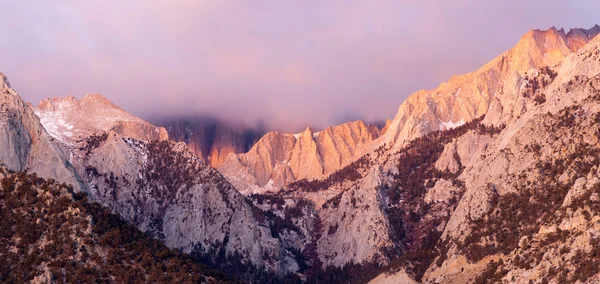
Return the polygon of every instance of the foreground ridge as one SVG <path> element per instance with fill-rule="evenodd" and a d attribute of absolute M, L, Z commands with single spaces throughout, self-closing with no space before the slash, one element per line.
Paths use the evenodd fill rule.
<path fill-rule="evenodd" d="M 97 282 L 111 282 L 122 283 L 136 281 L 151 283 L 186 282 L 201 283 L 230 283 L 234 282 L 222 273 L 209 269 L 176 250 L 170 249 L 160 242 L 141 232 L 134 227 L 96 203 L 89 202 L 84 193 L 74 193 L 72 187 L 22 172 L 10 172 L 0 165 L 0 227 L 0 278 L 2 282 L 27 283 L 71 282 L 76 281 L 88 283 Z"/>

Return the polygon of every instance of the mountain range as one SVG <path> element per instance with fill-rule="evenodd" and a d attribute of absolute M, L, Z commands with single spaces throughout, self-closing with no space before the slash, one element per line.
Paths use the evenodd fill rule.
<path fill-rule="evenodd" d="M 401 105 L 396 116 L 381 129 L 358 120 L 316 131 L 310 128 L 295 134 L 232 127 L 212 121 L 184 119 L 152 124 L 129 114 L 100 95 L 46 99 L 35 106 L 24 102 L 2 74 L 0 80 L 0 160 L 4 165 L 2 190 L 10 193 L 18 189 L 7 181 L 18 182 L 28 172 L 38 196 L 58 191 L 78 204 L 67 206 L 69 212 L 78 207 L 77 218 L 87 218 L 83 209 L 96 204 L 142 234 L 184 254 L 175 256 L 193 262 L 203 281 L 230 281 L 217 272 L 206 270 L 204 264 L 247 282 L 370 283 L 555 283 L 600 281 L 600 178 L 600 75 L 600 25 L 589 29 L 560 29 L 536 30 L 525 33 L 516 46 L 471 73 L 456 76 L 432 90 L 421 90 L 408 97 Z M 0 237 L 2 243 L 18 244 L 22 234 L 13 229 Z M 45 232 L 34 236 L 23 249 L 44 248 Z M 111 258 L 101 254 L 93 269 L 113 275 L 107 264 Z M 13 256 L 1 266 L 27 270 L 28 263 Z M 57 277 L 52 265 L 37 268 L 48 280 Z M 9 205 L 3 200 L 0 212 L 5 216 Z M 35 272 L 22 280 L 42 279 Z M 106 250 L 95 242 L 92 251 Z M 139 272 L 148 281 L 151 272 Z M 94 231 L 95 224 L 80 224 Z M 83 262 L 79 255 L 72 262 Z M 72 237 L 77 248 L 81 242 Z M 62 189 L 52 189 L 63 183 Z"/>

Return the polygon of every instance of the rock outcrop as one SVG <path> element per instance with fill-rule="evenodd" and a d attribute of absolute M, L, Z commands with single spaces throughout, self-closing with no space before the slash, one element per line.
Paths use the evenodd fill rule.
<path fill-rule="evenodd" d="M 589 30 L 575 29 L 565 34 L 564 30 L 558 30 L 554 28 L 544 31 L 536 30 L 526 33 L 515 47 L 491 61 L 475 72 L 452 77 L 448 82 L 442 84 L 434 90 L 422 90 L 413 94 L 401 105 L 397 114 L 383 138 L 383 142 L 400 148 L 405 142 L 433 131 L 454 128 L 485 114 L 486 118 L 485 123 L 489 125 L 500 125 L 516 120 L 532 102 L 526 98 L 522 96 L 528 81 L 537 74 L 539 69 L 546 66 L 552 69 L 559 68 L 559 64 L 570 54 L 579 50 L 600 32 L 600 27 L 596 26 Z"/>
<path fill-rule="evenodd" d="M 25 103 L 11 86 L 4 74 L 0 73 L 0 160 L 11 170 L 36 172 L 41 177 L 50 178 L 73 185 L 82 189 L 79 179 L 70 167 L 68 159 L 69 154 L 62 149 L 46 131 L 29 105 Z"/>
<path fill-rule="evenodd" d="M 66 144 L 71 145 L 92 135 L 105 133 L 112 130 L 123 136 L 141 140 L 164 140 L 168 139 L 167 131 L 163 128 L 154 126 L 143 120 L 128 113 L 105 98 L 102 95 L 96 94 L 94 95 L 86 95 L 78 101 L 74 96 L 70 95 L 64 98 L 49 98 L 42 101 L 34 109 L 36 115 L 40 118 L 40 122 L 52 137 Z"/>
<path fill-rule="evenodd" d="M 558 42 L 566 49 L 558 48 L 544 58 L 555 65 L 555 73 L 540 80 L 535 78 L 548 75 L 543 72 L 529 77 L 523 88 L 517 88 L 504 96 L 522 99 L 524 103 L 519 115 L 501 121 L 506 127 L 490 128 L 488 123 L 499 116 L 491 107 L 485 114 L 481 124 L 474 128 L 468 124 L 440 134 L 453 137 L 437 147 L 439 155 L 433 164 L 437 175 L 428 176 L 426 170 L 421 180 L 411 185 L 402 181 L 408 178 L 401 170 L 395 178 L 407 187 L 390 185 L 391 190 L 410 191 L 423 190 L 424 201 L 429 207 L 449 198 L 448 194 L 462 188 L 463 193 L 458 195 L 458 203 L 452 207 L 435 231 L 421 235 L 422 239 L 439 238 L 433 244 L 422 243 L 414 253 L 421 256 L 411 260 L 410 256 L 395 264 L 395 270 L 406 271 L 412 279 L 428 283 L 474 283 L 495 282 L 528 283 L 537 281 L 553 283 L 581 282 L 594 283 L 600 275 L 596 250 L 599 246 L 598 223 L 600 208 L 595 204 L 599 197 L 598 169 L 600 162 L 597 158 L 600 109 L 600 39 L 587 36 L 597 34 L 598 27 L 588 31 L 577 30 L 569 32 L 591 42 L 584 44 L 563 44 L 565 32 L 552 30 L 541 36 L 535 32 L 528 34 L 537 39 L 544 38 L 547 43 Z M 433 217 L 431 208 L 423 209 L 418 206 L 411 210 L 419 217 L 403 219 L 404 227 L 416 229 Z M 438 134 L 432 133 L 407 144 L 424 143 Z M 408 256 L 416 245 L 418 239 L 407 238 Z M 545 98 L 531 104 L 531 95 L 541 95 Z M 378 276 L 378 280 L 392 277 L 394 272 Z M 499 95 L 498 101 L 511 102 Z M 463 134 L 465 127 L 474 129 Z M 541 82 L 532 91 L 528 86 L 535 85 Z M 404 195 L 404 206 L 410 204 Z M 405 148 L 400 147 L 401 158 Z M 422 264 L 423 259 L 429 259 L 428 263 Z M 575 47 L 577 51 L 565 53 Z M 506 85 L 504 91 L 511 89 Z"/>
<path fill-rule="evenodd" d="M 378 128 L 368 125 L 361 121 L 355 121 L 327 128 L 319 132 L 314 132 L 310 127 L 298 134 L 284 134 L 277 132 L 271 132 L 262 137 L 246 154 L 232 155 L 217 169 L 226 176 L 229 181 L 245 194 L 268 191 L 276 191 L 295 180 L 317 178 L 331 173 L 350 162 L 355 158 L 359 148 L 378 138 L 380 132 Z"/>

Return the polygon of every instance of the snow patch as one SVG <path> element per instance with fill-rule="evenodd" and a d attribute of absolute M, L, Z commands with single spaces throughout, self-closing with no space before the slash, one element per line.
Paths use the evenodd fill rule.
<path fill-rule="evenodd" d="M 299 137 L 304 133 L 299 133 L 295 134 L 290 134 L 297 139 L 301 138 Z M 313 133 L 312 138 L 313 136 L 313 139 L 317 138 L 320 133 L 320 131 L 318 132 Z"/>
<path fill-rule="evenodd" d="M 456 122 L 452 122 L 452 120 L 450 120 L 446 122 L 442 122 L 439 124 L 439 128 L 442 130 L 446 130 L 455 128 L 461 126 L 465 124 L 465 122 L 462 118 L 460 121 Z"/>
<path fill-rule="evenodd" d="M 265 188 L 272 189 L 274 184 L 273 178 L 272 180 L 271 178 L 265 186 Z"/>
<path fill-rule="evenodd" d="M 65 119 L 65 114 L 64 109 L 62 107 L 53 112 L 41 112 L 34 108 L 34 113 L 40 118 L 40 122 L 49 135 L 55 139 L 63 143 L 70 145 L 67 141 L 74 135 L 71 131 L 74 127 L 72 124 Z"/>

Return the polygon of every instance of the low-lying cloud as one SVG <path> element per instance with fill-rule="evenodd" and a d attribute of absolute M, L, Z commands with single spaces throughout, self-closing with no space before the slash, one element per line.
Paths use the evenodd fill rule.
<path fill-rule="evenodd" d="M 394 116 L 399 105 L 410 93 L 423 88 L 432 88 L 452 75 L 472 71 L 514 45 L 526 30 L 551 27 L 592 27 L 595 23 L 600 3 L 596 1 L 535 0 L 531 1 L 444 1 L 352 1 L 342 0 L 320 1 L 287 1 L 275 0 L 253 1 L 155 1 L 4 1 L 0 3 L 2 32 L 0 70 L 8 76 L 14 88 L 28 101 L 34 103 L 46 97 L 81 96 L 88 93 L 101 93 L 128 111 L 145 118 L 168 116 L 211 115 L 227 120 L 252 124 L 263 120 L 271 130 L 298 131 L 309 125 L 318 128 L 338 122 L 341 117 L 359 117 L 371 121 L 383 120 Z"/>

